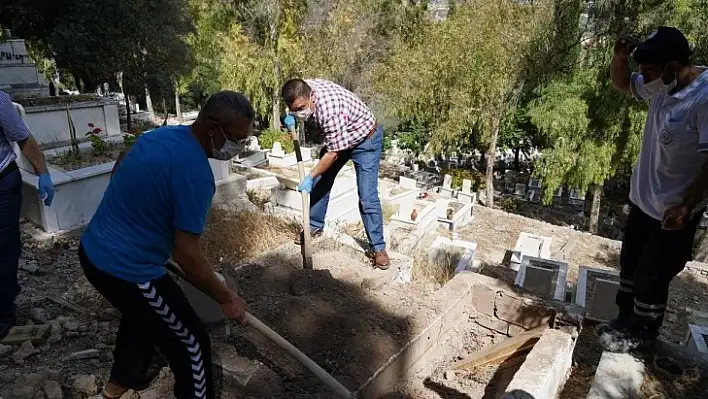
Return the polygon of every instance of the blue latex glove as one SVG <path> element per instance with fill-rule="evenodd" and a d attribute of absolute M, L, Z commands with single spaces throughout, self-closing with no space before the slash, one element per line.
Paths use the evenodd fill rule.
<path fill-rule="evenodd" d="M 39 175 L 38 189 L 40 196 L 44 202 L 45 206 L 50 206 L 52 202 L 54 196 L 55 190 L 49 173 L 43 173 Z"/>
<path fill-rule="evenodd" d="M 284 124 L 287 129 L 290 129 L 295 127 L 296 121 L 295 117 L 291 114 L 288 114 L 284 119 Z"/>
<path fill-rule="evenodd" d="M 315 180 L 310 176 L 312 175 L 307 175 L 300 184 L 300 185 L 297 186 L 297 191 L 302 192 L 311 193 L 313 188 L 315 184 Z"/>

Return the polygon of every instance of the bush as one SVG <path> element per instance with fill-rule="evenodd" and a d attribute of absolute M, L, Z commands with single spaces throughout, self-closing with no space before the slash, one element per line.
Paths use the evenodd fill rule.
<path fill-rule="evenodd" d="M 445 174 L 449 174 L 452 178 L 452 187 L 458 189 L 462 188 L 462 183 L 464 179 L 472 180 L 472 192 L 476 192 L 486 187 L 486 178 L 484 173 L 472 170 L 466 169 L 449 169 L 442 172 Z"/>
<path fill-rule="evenodd" d="M 268 149 L 272 149 L 274 142 L 280 142 L 284 152 L 286 153 L 290 153 L 294 151 L 294 144 L 290 135 L 283 132 L 279 130 L 268 129 L 261 132 L 261 133 L 258 137 L 258 141 L 261 148 Z"/>

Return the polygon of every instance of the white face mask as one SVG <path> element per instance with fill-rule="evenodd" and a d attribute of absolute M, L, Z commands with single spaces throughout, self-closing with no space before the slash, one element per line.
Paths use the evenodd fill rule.
<path fill-rule="evenodd" d="M 312 110 L 308 107 L 304 108 L 304 109 L 294 112 L 294 114 L 298 119 L 305 120 L 309 118 L 312 114 Z"/>
<path fill-rule="evenodd" d="M 241 140 L 237 142 L 230 140 L 225 134 L 222 129 L 222 135 L 224 136 L 225 142 L 222 148 L 219 150 L 216 149 L 214 144 L 213 137 L 211 138 L 212 144 L 212 157 L 215 159 L 224 161 L 229 160 L 233 158 L 240 153 L 244 151 L 247 143 L 247 139 Z"/>
<path fill-rule="evenodd" d="M 676 87 L 677 83 L 676 76 L 669 85 L 665 84 L 664 83 L 661 77 L 659 77 L 649 82 L 645 83 L 644 87 L 653 95 L 660 94 L 668 93 L 672 91 Z"/>

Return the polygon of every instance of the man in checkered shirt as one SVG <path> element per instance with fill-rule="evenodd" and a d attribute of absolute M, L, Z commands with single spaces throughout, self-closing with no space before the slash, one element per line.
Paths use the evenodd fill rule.
<path fill-rule="evenodd" d="M 31 134 L 8 94 L 0 90 L 0 341 L 6 336 L 16 321 L 16 307 L 14 301 L 20 290 L 17 277 L 18 262 L 22 251 L 20 228 L 19 222 L 22 200 L 22 190 L 23 182 L 21 173 L 15 161 L 17 157 L 13 148 L 13 142 L 18 144 L 23 156 L 29 160 L 38 176 L 38 191 L 46 206 L 50 206 L 54 195 L 54 188 L 41 150 L 38 143 Z"/>
<path fill-rule="evenodd" d="M 324 225 L 330 194 L 335 178 L 347 161 L 352 160 L 356 173 L 360 211 L 370 245 L 369 253 L 376 267 L 387 270 L 390 263 L 385 247 L 382 210 L 378 192 L 378 176 L 383 145 L 383 132 L 369 108 L 351 92 L 340 86 L 327 80 L 317 79 L 308 80 L 292 79 L 285 83 L 282 89 L 282 95 L 290 111 L 298 118 L 303 121 L 311 117 L 323 132 L 325 146 L 320 155 L 320 161 L 298 186 L 298 190 L 310 193 L 310 224 L 312 237 L 321 235 Z M 285 119 L 285 125 L 289 128 L 294 127 L 296 119 L 289 115 Z M 302 237 L 302 232 L 295 243 L 300 244 Z"/>

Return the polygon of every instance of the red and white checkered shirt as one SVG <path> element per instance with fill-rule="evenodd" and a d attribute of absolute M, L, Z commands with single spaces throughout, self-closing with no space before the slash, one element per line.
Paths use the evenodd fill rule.
<path fill-rule="evenodd" d="M 376 120 L 370 109 L 358 98 L 351 92 L 332 82 L 321 79 L 305 80 L 313 91 L 313 100 L 316 107 L 312 117 L 323 131 L 325 138 L 325 145 L 328 151 L 340 151 L 352 149 L 366 139 L 376 126 Z"/>

